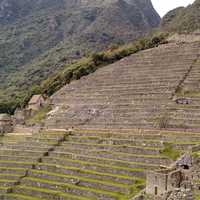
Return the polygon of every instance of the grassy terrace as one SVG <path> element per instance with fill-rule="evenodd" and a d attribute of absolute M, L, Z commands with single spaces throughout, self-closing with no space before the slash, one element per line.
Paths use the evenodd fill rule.
<path fill-rule="evenodd" d="M 3 195 L 5 200 L 52 200 L 56 199 L 71 200 L 95 200 L 99 199 L 120 200 L 129 200 L 145 187 L 145 171 L 151 169 L 159 168 L 159 165 L 171 164 L 171 160 L 178 156 L 179 151 L 175 147 L 171 148 L 172 135 L 176 140 L 173 144 L 179 144 L 198 143 L 193 138 L 198 138 L 198 134 L 186 133 L 182 133 L 188 140 L 182 138 L 180 133 L 161 133 L 148 131 L 140 137 L 141 132 L 136 130 L 121 132 L 116 130 L 112 132 L 102 131 L 86 131 L 74 131 L 69 136 L 66 132 L 60 133 L 46 132 L 30 136 L 23 137 L 19 136 L 5 136 L 1 139 L 3 146 L 0 147 L 0 195 Z M 159 139 L 164 137 L 166 142 L 160 142 Z M 12 141 L 12 143 L 7 144 L 7 141 Z M 142 142 L 146 145 L 141 146 Z M 123 134 L 126 136 L 123 140 Z M 188 141 L 190 137 L 192 142 Z"/>

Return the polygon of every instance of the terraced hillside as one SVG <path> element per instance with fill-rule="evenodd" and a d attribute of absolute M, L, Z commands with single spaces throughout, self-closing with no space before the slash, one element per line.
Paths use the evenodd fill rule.
<path fill-rule="evenodd" d="M 190 96 L 190 100 L 188 105 L 177 104 L 174 100 L 181 97 L 179 91 L 188 86 L 195 85 L 195 90 L 196 94 L 200 94 L 199 80 L 200 66 L 200 42 L 193 43 L 171 43 L 159 46 L 159 47 L 137 53 L 118 62 L 103 68 L 92 74 L 79 80 L 67 85 L 51 97 L 52 104 L 55 109 L 53 113 L 46 121 L 46 126 L 50 128 L 67 128 L 71 126 L 85 128 L 135 128 L 133 127 L 152 128 L 183 129 L 200 129 L 200 123 L 199 117 L 200 113 L 200 95 Z M 193 91 L 193 87 L 188 91 Z"/>
<path fill-rule="evenodd" d="M 124 200 L 129 199 L 143 189 L 145 184 L 145 170 L 160 168 L 161 164 L 169 166 L 172 162 L 172 156 L 180 152 L 188 147 L 200 143 L 200 134 L 188 132 L 187 133 L 171 131 L 159 131 L 134 129 L 130 130 L 102 130 L 74 130 L 73 132 L 57 131 L 44 131 L 43 133 L 32 135 L 22 135 L 10 134 L 0 137 L 0 199 L 5 200 L 54 200 L 58 199 L 67 200 Z M 173 151 L 168 152 L 166 146 L 170 144 Z"/>

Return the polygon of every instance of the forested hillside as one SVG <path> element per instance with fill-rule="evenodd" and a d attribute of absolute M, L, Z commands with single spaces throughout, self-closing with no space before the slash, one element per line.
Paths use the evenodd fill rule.
<path fill-rule="evenodd" d="M 146 33 L 153 28 L 158 26 L 160 22 L 160 18 L 154 9 L 150 0 L 98 0 L 94 1 L 72 0 L 37 0 L 33 1 L 29 0 L 0 0 L 0 93 L 0 104 L 5 103 L 11 107 L 22 100 L 27 94 L 27 90 L 31 86 L 40 84 L 41 81 L 46 79 L 51 74 L 63 68 L 63 65 L 81 57 L 106 48 L 113 44 L 122 44 L 132 41 L 136 38 Z"/>

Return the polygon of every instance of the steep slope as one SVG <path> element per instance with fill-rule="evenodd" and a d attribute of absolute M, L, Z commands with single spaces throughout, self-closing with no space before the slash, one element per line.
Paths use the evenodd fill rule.
<path fill-rule="evenodd" d="M 33 83 L 38 83 L 56 70 L 60 69 L 64 63 L 80 57 L 84 54 L 90 52 L 108 47 L 111 43 L 122 43 L 127 42 L 145 33 L 154 27 L 158 26 L 160 19 L 153 7 L 150 0 L 98 0 L 94 1 L 70 0 L 38 0 L 34 1 L 26 0 L 0 0 L 0 54 L 0 99 L 7 98 L 16 97 L 19 89 L 25 90 Z"/>
<path fill-rule="evenodd" d="M 161 22 L 161 28 L 164 30 L 175 32 L 192 32 L 198 29 L 200 29 L 200 1 L 198 0 L 197 0 L 192 4 L 185 8 L 183 7 L 175 9 L 171 11 L 167 14 L 164 17 Z"/>
<path fill-rule="evenodd" d="M 185 129 L 200 128 L 199 113 L 199 97 L 197 96 L 186 105 L 177 104 L 174 98 L 178 90 L 189 79 L 194 81 L 197 87 L 196 94 L 199 94 L 198 82 L 199 66 L 199 56 L 200 42 L 179 45 L 173 43 L 162 45 L 157 48 L 144 51 L 133 55 L 111 65 L 98 70 L 97 72 L 72 83 L 67 85 L 51 97 L 52 103 L 55 109 L 55 113 L 46 120 L 46 126 L 50 128 L 64 128 L 73 126 L 77 127 L 98 128 L 131 128 L 135 127 L 159 128 L 172 128 Z"/>

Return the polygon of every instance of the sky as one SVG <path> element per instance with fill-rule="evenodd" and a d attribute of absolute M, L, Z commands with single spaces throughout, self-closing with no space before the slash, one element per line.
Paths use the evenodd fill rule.
<path fill-rule="evenodd" d="M 161 17 L 163 16 L 169 11 L 177 7 L 184 6 L 186 6 L 194 2 L 194 0 L 152 0 L 152 1 L 154 5 L 154 7 L 160 15 Z"/>

